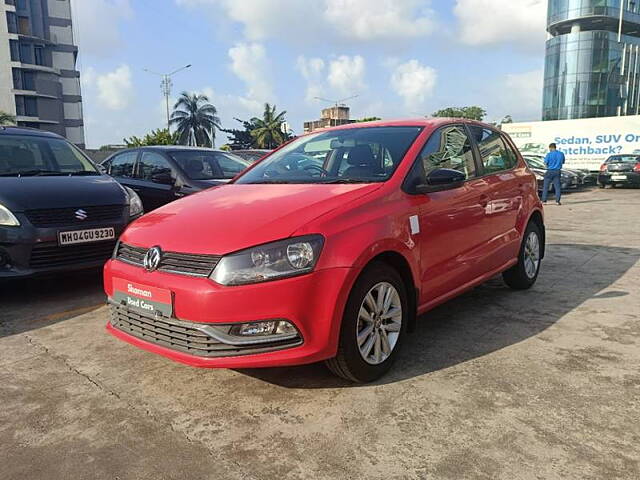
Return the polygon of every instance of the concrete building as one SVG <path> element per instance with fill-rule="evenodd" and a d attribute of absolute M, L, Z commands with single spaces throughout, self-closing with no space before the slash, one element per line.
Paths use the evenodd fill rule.
<path fill-rule="evenodd" d="M 48 130 L 64 136 L 73 143 L 83 147 L 85 142 L 79 72 L 75 69 L 78 50 L 74 43 L 70 0 L 0 0 L 0 109 L 16 116 L 18 125 Z"/>
<path fill-rule="evenodd" d="M 331 107 L 323 109 L 321 113 L 321 118 L 320 120 L 304 122 L 304 132 L 307 133 L 324 128 L 347 124 L 356 122 L 354 120 L 350 120 L 350 108 L 344 105 L 335 105 Z"/>
<path fill-rule="evenodd" d="M 549 0 L 547 30 L 550 35 L 546 45 L 546 58 L 543 101 L 543 120 L 553 120 L 632 115 L 640 114 L 640 0 Z"/>

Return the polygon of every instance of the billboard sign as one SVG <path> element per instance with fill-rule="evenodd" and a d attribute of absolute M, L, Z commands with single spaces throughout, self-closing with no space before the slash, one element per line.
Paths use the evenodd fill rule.
<path fill-rule="evenodd" d="M 610 155 L 640 153 L 640 116 L 622 116 L 585 119 L 503 124 L 501 129 L 509 134 L 522 153 L 546 154 L 550 143 L 555 142 L 559 150 L 566 154 L 566 167 L 588 169 L 594 171 L 599 170 L 600 166 Z"/>

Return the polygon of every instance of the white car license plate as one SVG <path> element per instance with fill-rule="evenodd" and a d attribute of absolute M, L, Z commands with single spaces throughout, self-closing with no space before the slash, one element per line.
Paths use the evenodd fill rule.
<path fill-rule="evenodd" d="M 611 180 L 617 181 L 618 180 L 627 180 L 627 176 L 625 175 L 612 175 L 611 178 Z"/>
<path fill-rule="evenodd" d="M 59 245 L 67 245 L 87 243 L 115 239 L 115 231 L 113 227 L 107 227 L 105 228 L 99 228 L 61 232 L 58 233 L 58 239 Z"/>

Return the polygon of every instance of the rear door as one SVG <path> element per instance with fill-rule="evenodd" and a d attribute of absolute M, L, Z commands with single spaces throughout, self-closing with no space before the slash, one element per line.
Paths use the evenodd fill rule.
<path fill-rule="evenodd" d="M 177 175 L 176 170 L 168 158 L 158 152 L 147 150 L 143 150 L 138 161 L 138 167 L 135 176 L 135 187 L 133 187 L 139 194 L 143 203 L 145 212 L 148 212 L 177 199 L 175 185 Z"/>
<path fill-rule="evenodd" d="M 457 170 L 465 174 L 467 181 L 459 188 L 420 196 L 419 218 L 418 222 L 422 279 L 421 283 L 422 305 L 438 301 L 454 293 L 479 276 L 478 263 L 482 260 L 483 248 L 490 234 L 485 225 L 485 209 L 489 200 L 486 181 L 478 176 L 478 167 L 472 144 L 464 125 L 455 124 L 440 128 L 433 133 L 425 145 L 414 165 L 414 169 L 423 169 L 425 175 L 438 168 L 448 168 Z"/>
<path fill-rule="evenodd" d="M 530 177 L 526 169 L 524 162 L 520 162 L 516 153 L 509 140 L 498 131 L 477 125 L 470 125 L 469 128 L 473 138 L 476 142 L 481 161 L 482 178 L 486 181 L 488 188 L 489 201 L 486 208 L 486 224 L 491 233 L 491 237 L 486 246 L 486 269 L 491 270 L 499 268 L 517 256 L 521 236 L 517 230 L 518 219 L 523 207 L 523 197 L 526 189 L 530 188 Z"/>

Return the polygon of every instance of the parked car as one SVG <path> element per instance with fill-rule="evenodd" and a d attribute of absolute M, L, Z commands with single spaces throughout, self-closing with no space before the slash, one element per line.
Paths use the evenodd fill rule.
<path fill-rule="evenodd" d="M 640 156 L 636 155 L 614 155 L 609 157 L 601 167 L 598 179 L 599 188 L 605 188 L 607 184 L 613 186 L 622 185 L 640 186 Z"/>
<path fill-rule="evenodd" d="M 224 184 L 248 167 L 251 163 L 230 153 L 204 148 L 177 146 L 155 146 L 128 149 L 120 151 L 106 159 L 102 164 L 105 171 L 119 182 L 137 192 L 140 196 L 146 211 L 150 211 L 177 199 L 213 186 Z"/>
<path fill-rule="evenodd" d="M 249 149 L 245 150 L 235 150 L 231 153 L 242 158 L 252 163 L 253 163 L 261 159 L 271 152 L 273 150 L 261 149 Z"/>
<path fill-rule="evenodd" d="M 584 178 L 586 175 L 582 172 L 563 168 L 561 171 L 561 189 L 564 191 L 580 188 L 584 185 Z M 532 171 L 536 174 L 536 178 L 538 183 L 538 190 L 543 191 L 544 175 L 547 169 L 544 159 L 536 156 L 525 154 L 523 156 L 525 161 Z M 553 187 L 549 184 L 549 191 L 551 191 Z"/>
<path fill-rule="evenodd" d="M 58 135 L 38 130 L 13 127 L 0 127 L 0 280 L 31 276 L 36 274 L 102 266 L 111 255 L 118 237 L 128 223 L 142 214 L 142 204 L 136 193 L 124 187 L 97 169 L 96 165 L 77 148 Z"/>
<path fill-rule="evenodd" d="M 296 365 L 326 360 L 332 372 L 356 383 L 377 379 L 390 368 L 419 315 L 502 272 L 506 284 L 515 289 L 527 289 L 535 283 L 544 254 L 545 236 L 542 207 L 534 178 L 509 137 L 492 126 L 468 120 L 426 119 L 413 121 L 380 122 L 336 127 L 302 136 L 244 172 L 231 183 L 173 203 L 144 216 L 125 231 L 103 275 L 112 314 L 107 327 L 110 333 L 136 346 L 193 366 L 240 368 Z"/>

